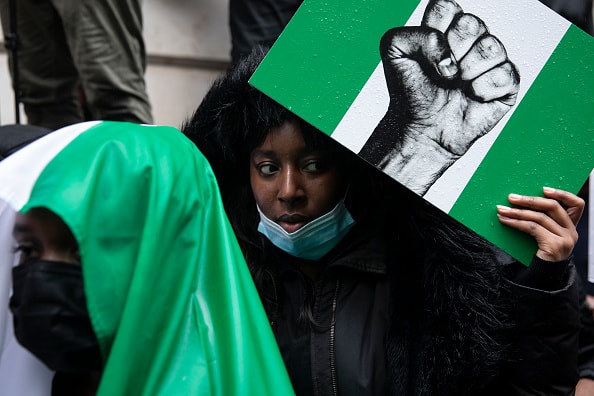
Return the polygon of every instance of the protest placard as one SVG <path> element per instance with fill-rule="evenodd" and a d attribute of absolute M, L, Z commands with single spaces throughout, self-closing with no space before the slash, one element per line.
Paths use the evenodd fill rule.
<path fill-rule="evenodd" d="M 594 166 L 594 39 L 537 1 L 487 0 L 431 1 L 401 0 L 306 0 L 249 81 L 257 88 L 423 197 L 428 201 L 527 264 L 536 250 L 535 242 L 526 235 L 503 226 L 496 219 L 496 204 L 509 205 L 506 194 L 542 195 L 542 186 L 550 186 L 577 192 Z"/>

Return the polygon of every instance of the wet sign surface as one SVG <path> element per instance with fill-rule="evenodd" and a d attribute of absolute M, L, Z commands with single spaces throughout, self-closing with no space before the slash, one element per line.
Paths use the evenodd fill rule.
<path fill-rule="evenodd" d="M 500 225 L 496 216 L 496 204 L 509 205 L 506 194 L 542 195 L 542 186 L 551 186 L 577 192 L 594 166 L 594 39 L 537 1 L 517 2 L 513 0 L 408 1 L 368 0 L 306 0 L 250 81 L 256 87 L 441 209 L 499 246 L 524 263 L 529 263 L 536 247 L 531 238 Z"/>

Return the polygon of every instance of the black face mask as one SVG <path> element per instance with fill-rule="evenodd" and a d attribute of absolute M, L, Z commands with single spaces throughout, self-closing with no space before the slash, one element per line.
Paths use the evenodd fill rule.
<path fill-rule="evenodd" d="M 14 316 L 15 335 L 18 341 L 52 370 L 63 372 L 101 371 L 102 367 L 102 358 L 97 339 L 92 327 L 86 305 L 81 266 L 66 263 L 38 260 L 29 260 L 13 268 L 13 294 L 10 300 L 10 308 Z"/>

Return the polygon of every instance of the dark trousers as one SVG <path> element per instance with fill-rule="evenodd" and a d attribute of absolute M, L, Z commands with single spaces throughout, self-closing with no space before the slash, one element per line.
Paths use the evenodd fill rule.
<path fill-rule="evenodd" d="M 17 24 L 20 97 L 30 124 L 54 129 L 90 118 L 95 119 L 152 123 L 152 115 L 144 79 L 145 65 L 145 52 L 142 30 L 141 0 L 17 0 Z M 0 14 L 4 31 L 8 33 L 9 23 L 8 0 L 0 0 Z M 85 103 L 87 113 L 86 117 L 80 104 Z"/>
<path fill-rule="evenodd" d="M 229 5 L 229 23 L 231 35 L 232 45 L 231 55 L 233 64 L 241 57 L 250 53 L 252 48 L 260 44 L 267 46 L 271 46 L 280 34 L 295 12 L 301 4 L 303 0 L 230 0 Z"/>

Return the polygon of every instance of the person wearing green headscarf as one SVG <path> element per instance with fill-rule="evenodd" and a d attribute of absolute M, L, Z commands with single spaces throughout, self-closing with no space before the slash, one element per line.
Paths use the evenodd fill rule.
<path fill-rule="evenodd" d="M 54 378 L 54 393 L 76 385 L 82 394 L 117 395 L 192 395 L 293 394 L 292 388 L 252 280 L 222 206 L 215 178 L 208 163 L 192 143 L 174 128 L 111 122 L 91 122 L 66 127 L 37 140 L 0 163 L 0 209 L 18 211 L 13 232 L 17 265 L 12 269 L 13 291 L 10 301 L 16 339 L 57 374 Z"/>

